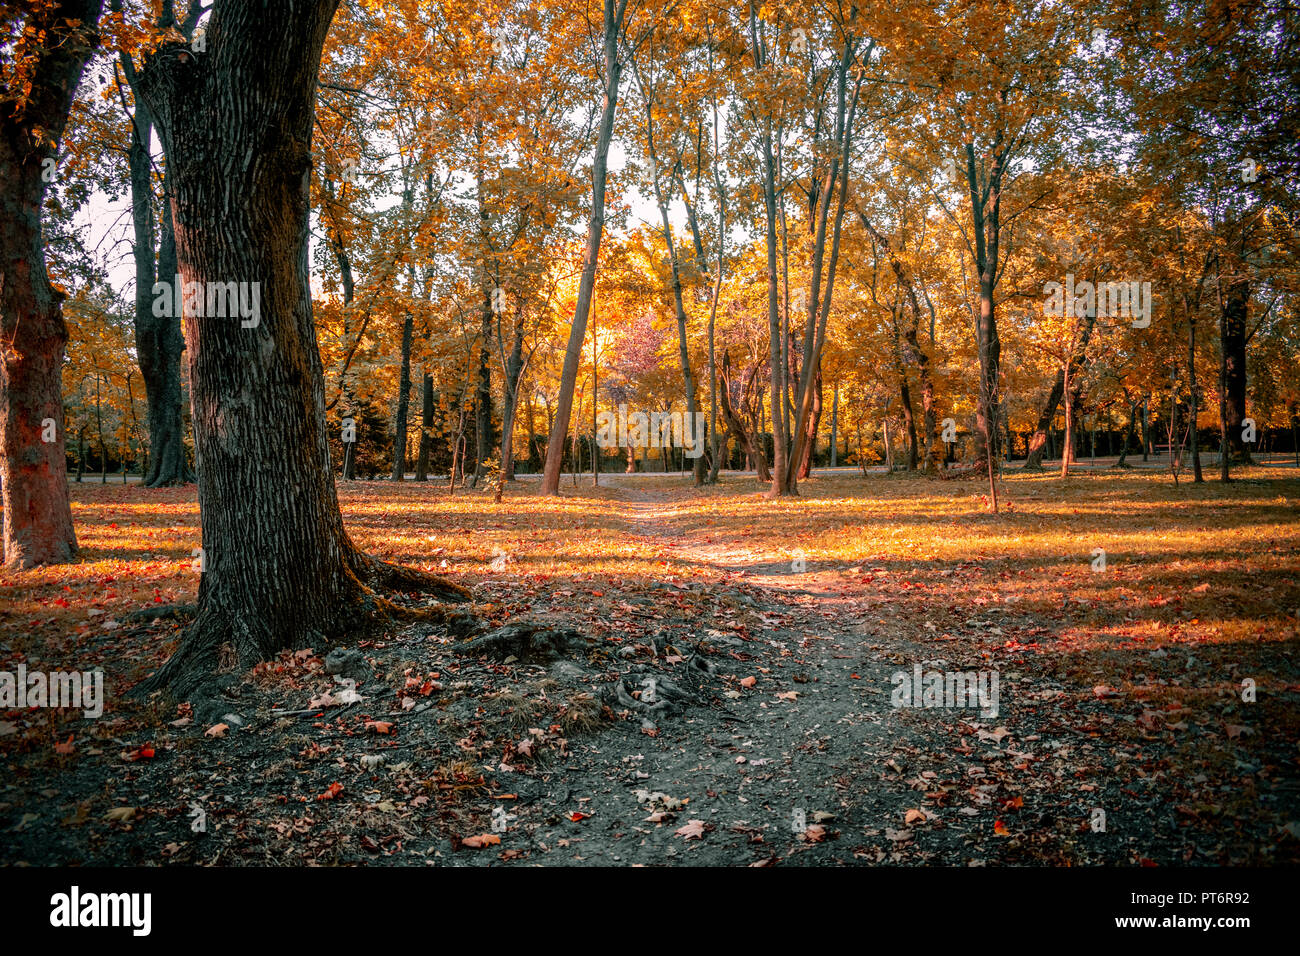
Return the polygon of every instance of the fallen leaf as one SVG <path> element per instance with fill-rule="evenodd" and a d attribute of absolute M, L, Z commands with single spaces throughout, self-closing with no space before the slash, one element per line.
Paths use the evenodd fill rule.
<path fill-rule="evenodd" d="M 675 835 L 681 836 L 685 839 L 702 839 L 705 831 L 705 821 L 694 819 L 675 831 Z"/>
<path fill-rule="evenodd" d="M 807 826 L 799 836 L 801 840 L 812 843 L 820 842 L 826 837 L 826 831 L 824 827 L 814 824 Z"/>

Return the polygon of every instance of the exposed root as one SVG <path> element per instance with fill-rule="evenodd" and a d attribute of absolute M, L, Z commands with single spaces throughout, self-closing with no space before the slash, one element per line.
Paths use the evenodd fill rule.
<path fill-rule="evenodd" d="M 473 599 L 469 590 L 438 575 L 407 566 L 389 563 L 358 553 L 360 577 L 373 588 L 406 593 L 417 592 L 434 596 L 442 600 L 463 604 Z"/>
<path fill-rule="evenodd" d="M 407 607 L 380 594 L 418 591 L 462 604 L 472 598 L 468 590 L 429 573 L 376 560 L 358 551 L 345 566 L 335 613 L 315 614 L 300 620 L 290 615 L 270 620 L 214 600 L 215 591 L 207 591 L 175 651 L 165 664 L 134 689 L 135 695 L 163 692 L 177 701 L 208 692 L 227 680 L 221 675 L 271 659 L 282 650 L 319 646 L 332 640 L 351 638 L 392 622 L 422 622 L 437 625 L 458 636 L 473 633 L 478 619 L 470 612 L 441 604 L 425 607 Z M 171 611 L 147 609 L 155 618 L 180 614 L 185 608 Z"/>
<path fill-rule="evenodd" d="M 186 621 L 191 620 L 197 615 L 198 609 L 197 604 L 172 604 L 168 605 L 156 605 L 135 610 L 126 614 L 126 620 L 133 623 L 148 623 L 157 620 L 167 620 Z"/>
<path fill-rule="evenodd" d="M 533 663 L 545 663 L 587 651 L 593 642 L 590 638 L 573 629 L 544 623 L 523 621 L 509 624 L 457 646 L 456 652 L 463 656 L 487 656 L 501 661 L 512 656 L 522 662 Z"/>
<path fill-rule="evenodd" d="M 470 612 L 441 605 L 420 608 L 401 605 L 372 592 L 366 594 L 362 601 L 362 613 L 369 618 L 378 618 L 402 622 L 424 622 L 446 627 L 450 633 L 460 637 L 471 633 L 477 622 L 477 617 Z M 371 621 L 376 624 L 380 621 Z"/>

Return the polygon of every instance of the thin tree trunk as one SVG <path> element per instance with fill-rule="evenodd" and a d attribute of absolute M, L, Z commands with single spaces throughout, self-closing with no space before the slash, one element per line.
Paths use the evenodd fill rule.
<path fill-rule="evenodd" d="M 833 393 L 831 427 L 831 437 L 830 468 L 838 467 L 838 415 L 839 393 L 839 384 L 837 380 L 834 387 Z"/>
<path fill-rule="evenodd" d="M 1247 321 L 1251 285 L 1246 279 L 1231 282 L 1221 308 L 1221 389 L 1225 406 L 1226 436 L 1232 459 L 1245 464 L 1251 464 L 1251 454 L 1243 439 L 1243 423 L 1246 417 L 1247 380 L 1246 373 Z M 1229 480 L 1226 466 L 1222 474 L 1223 480 Z"/>
<path fill-rule="evenodd" d="M 1193 466 L 1193 483 L 1203 483 L 1204 479 L 1200 458 L 1198 421 L 1199 401 L 1195 362 L 1196 334 L 1196 322 L 1193 314 L 1189 322 L 1189 331 L 1188 348 L 1190 403 L 1189 418 L 1189 449 Z"/>
<path fill-rule="evenodd" d="M 169 295 L 176 280 L 176 252 L 170 200 L 171 178 L 165 171 L 157 264 L 155 269 L 152 163 L 149 146 L 153 124 L 148 108 L 138 93 L 138 78 L 131 59 L 123 53 L 118 57 L 136 98 L 128 156 L 133 224 L 133 253 L 136 275 L 136 293 L 134 327 L 137 360 L 145 386 L 150 448 L 154 451 L 142 484 L 151 488 L 184 484 L 194 479 L 185 455 L 180 372 L 184 343 L 179 315 L 154 315 L 155 282 L 161 295 Z"/>
<path fill-rule="evenodd" d="M 433 410 L 435 401 L 432 375 L 426 371 L 422 376 L 421 410 L 421 427 L 415 474 L 415 481 L 427 482 L 432 442 Z"/>
<path fill-rule="evenodd" d="M 391 479 L 399 482 L 405 479 L 408 430 L 409 400 L 411 385 L 410 369 L 413 332 L 413 314 L 407 309 L 403 322 L 399 368 L 399 381 L 395 421 L 395 433 Z"/>
<path fill-rule="evenodd" d="M 555 426 L 550 433 L 541 494 L 558 495 L 565 439 L 571 417 L 574 389 L 591 306 L 601 241 L 603 235 L 608 154 L 612 136 L 622 70 L 618 47 L 628 0 L 603 0 L 604 94 L 597 144 L 592 168 L 593 196 L 588 225 L 586 248 L 573 321 L 561 374 L 560 389 L 555 410 Z"/>

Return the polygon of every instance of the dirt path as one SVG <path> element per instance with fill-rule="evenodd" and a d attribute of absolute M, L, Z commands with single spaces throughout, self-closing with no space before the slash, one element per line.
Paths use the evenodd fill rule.
<path fill-rule="evenodd" d="M 593 738 L 572 743 L 573 758 L 563 770 L 544 775 L 538 800 L 520 809 L 516 825 L 527 832 L 530 820 L 541 819 L 529 836 L 534 847 L 571 863 L 623 863 L 766 864 L 785 859 L 807 863 L 898 858 L 897 848 L 912 838 L 902 825 L 906 810 L 876 784 L 892 755 L 889 698 L 878 689 L 888 685 L 891 655 L 864 638 L 865 631 L 826 575 L 799 573 L 790 561 L 769 560 L 740 545 L 708 542 L 682 526 L 698 521 L 699 508 L 629 483 L 619 486 L 630 539 L 658 553 L 674 570 L 704 574 L 709 584 L 683 586 L 700 598 L 700 617 L 664 621 L 677 649 L 701 642 L 710 650 L 714 673 L 703 680 L 700 703 L 649 728 L 627 720 Z M 653 670 L 679 682 L 683 664 L 669 656 Z M 574 811 L 591 816 L 568 819 Z"/>

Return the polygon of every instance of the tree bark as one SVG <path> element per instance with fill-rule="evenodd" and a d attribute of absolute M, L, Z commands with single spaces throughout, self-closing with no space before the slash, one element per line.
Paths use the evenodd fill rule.
<path fill-rule="evenodd" d="M 186 283 L 257 282 L 261 298 L 256 320 L 198 315 L 187 301 L 184 320 L 190 375 L 204 559 L 197 614 L 172 658 L 142 686 L 182 698 L 208 682 L 224 653 L 245 666 L 291 647 L 311 646 L 349 633 L 374 615 L 404 613 L 373 590 L 391 586 L 464 597 L 464 589 L 368 558 L 354 547 L 343 526 L 329 459 L 324 404 L 324 383 L 313 318 L 308 266 L 310 146 L 321 49 L 338 0 L 317 0 L 296 5 L 294 13 L 253 0 L 226 0 L 214 8 L 208 28 L 208 51 L 197 55 L 181 43 L 165 43 L 151 56 L 140 86 L 159 128 L 174 177 L 172 200 L 180 272 Z"/>
<path fill-rule="evenodd" d="M 804 437 L 801 443 L 802 453 L 797 474 L 798 480 L 804 480 L 810 476 L 816 450 L 817 438 L 823 406 L 823 385 L 822 374 L 819 361 L 812 387 L 812 413 L 806 427 Z"/>
<path fill-rule="evenodd" d="M 907 439 L 907 472 L 915 472 L 918 464 L 918 440 L 911 395 L 905 372 L 900 363 L 901 380 L 900 385 L 900 397 L 905 430 Z"/>
<path fill-rule="evenodd" d="M 850 156 L 858 96 L 863 76 L 861 71 L 856 71 L 852 92 L 847 88 L 850 68 L 855 58 L 853 37 L 846 36 L 837 72 L 835 150 L 819 202 L 812 257 L 811 298 L 803 342 L 801 367 L 795 399 L 797 404 L 793 427 L 794 446 L 791 463 L 800 468 L 804 467 L 805 445 L 815 438 L 815 426 L 810 430 L 814 401 L 814 378 L 819 379 L 829 313 L 833 299 L 843 218 L 845 212 L 850 168 Z M 829 259 L 825 264 L 825 296 L 820 295 L 828 218 L 832 220 Z M 797 474 L 792 466 L 790 474 L 789 491 L 797 494 Z M 835 192 L 835 211 L 831 215 L 831 199 Z M 820 388 L 815 399 L 820 403 Z"/>
<path fill-rule="evenodd" d="M 67 331 L 62 312 L 63 292 L 50 284 L 45 257 L 41 212 L 47 184 L 45 174 L 53 165 L 80 77 L 99 39 L 96 31 L 103 0 L 69 0 L 42 6 L 18 22 L 23 34 L 8 54 L 27 62 L 25 90 L 0 89 L 0 478 L 3 507 L 3 559 L 6 567 L 21 569 L 68 561 L 78 554 L 67 485 L 62 380 Z"/>

